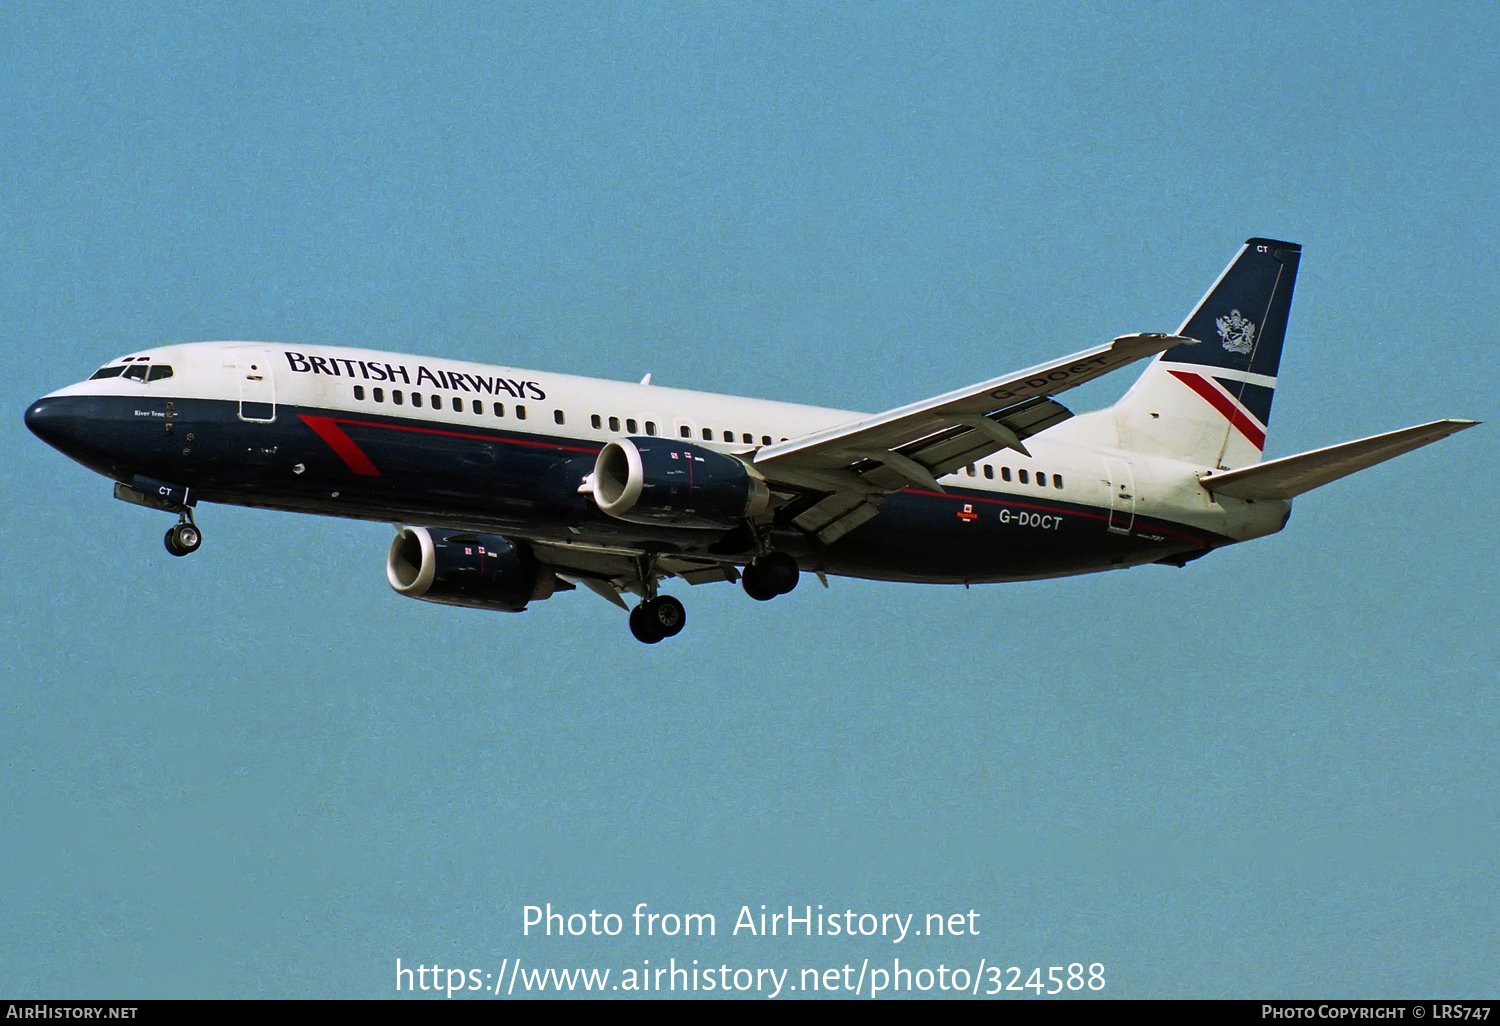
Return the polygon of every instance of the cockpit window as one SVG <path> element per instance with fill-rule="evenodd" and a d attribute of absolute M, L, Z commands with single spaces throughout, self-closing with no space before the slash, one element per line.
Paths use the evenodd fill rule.
<path fill-rule="evenodd" d="M 143 362 L 124 366 L 108 366 L 98 369 L 88 380 L 96 380 L 123 376 L 130 379 L 145 382 L 152 382 L 173 376 L 173 368 L 169 365 L 150 365 Z"/>

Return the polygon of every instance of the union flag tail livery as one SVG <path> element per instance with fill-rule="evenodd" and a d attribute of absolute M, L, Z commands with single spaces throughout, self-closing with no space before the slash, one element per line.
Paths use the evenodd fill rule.
<path fill-rule="evenodd" d="M 794 589 L 803 573 L 928 584 L 972 584 L 1039 579 L 1153 564 L 1181 566 L 1218 548 L 1282 530 L 1295 496 L 1474 425 L 1447 419 L 1265 462 L 1261 461 L 1300 254 L 1298 245 L 1255 237 L 1246 243 L 1176 334 L 1141 333 L 874 415 L 638 384 L 350 348 L 223 341 L 160 346 L 111 360 L 89 378 L 39 399 L 26 410 L 26 425 L 43 441 L 114 482 L 115 497 L 179 517 L 163 539 L 169 554 L 186 557 L 203 543 L 194 512 L 200 501 L 397 523 L 386 558 L 389 583 L 400 596 L 477 609 L 515 612 L 581 586 L 628 612 L 631 634 L 651 645 L 683 631 L 686 609 L 663 585 L 739 582 L 750 599 L 765 602 Z M 1147 357 L 1155 358 L 1118 404 L 1075 417 L 1057 398 L 1075 387 Z"/>
<path fill-rule="evenodd" d="M 1301 251 L 1300 245 L 1268 239 L 1249 239 L 1176 333 L 1197 343 L 1177 345 L 1158 355 L 1135 385 L 1114 408 L 1122 448 L 1219 469 L 1243 466 L 1261 460 Z"/>

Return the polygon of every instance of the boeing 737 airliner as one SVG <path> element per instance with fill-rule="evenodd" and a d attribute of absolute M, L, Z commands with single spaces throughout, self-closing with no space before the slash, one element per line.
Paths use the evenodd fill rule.
<path fill-rule="evenodd" d="M 1300 253 L 1296 243 L 1251 238 L 1174 335 L 1140 334 L 876 415 L 349 348 L 233 342 L 160 346 L 112 360 L 87 379 L 32 403 L 25 423 L 42 440 L 113 481 L 116 498 L 178 515 L 165 541 L 173 556 L 194 552 L 203 540 L 192 511 L 202 501 L 397 523 L 387 562 L 388 582 L 402 596 L 510 612 L 580 584 L 628 610 L 634 637 L 651 644 L 678 633 L 686 621 L 682 603 L 659 589 L 668 577 L 694 584 L 736 580 L 757 601 L 789 592 L 804 572 L 895 581 L 968 584 L 1046 578 L 1155 563 L 1180 566 L 1221 546 L 1272 534 L 1285 526 L 1293 496 L 1474 425 L 1473 420 L 1442 420 L 1264 463 L 1261 459 Z M 1076 416 L 1057 401 L 1058 394 L 1149 355 L 1155 357 L 1125 396 L 1111 407 Z"/>

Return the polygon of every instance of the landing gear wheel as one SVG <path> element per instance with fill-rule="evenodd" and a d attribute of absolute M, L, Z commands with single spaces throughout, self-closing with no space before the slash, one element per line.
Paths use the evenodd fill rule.
<path fill-rule="evenodd" d="M 672 637 L 680 633 L 685 626 L 686 614 L 683 604 L 673 596 L 660 596 L 646 604 L 649 616 L 655 628 L 665 637 Z"/>
<path fill-rule="evenodd" d="M 646 644 L 654 644 L 680 633 L 685 625 L 686 615 L 682 603 L 671 596 L 661 596 L 641 603 L 630 612 L 629 628 L 636 639 Z"/>
<path fill-rule="evenodd" d="M 752 598 L 758 601 L 766 601 L 779 595 L 788 593 L 796 587 L 800 576 L 800 571 L 794 559 L 785 553 L 773 552 L 759 558 L 746 567 L 741 578 L 744 590 Z"/>
<path fill-rule="evenodd" d="M 167 531 L 164 540 L 167 551 L 173 556 L 182 557 L 195 551 L 201 546 L 202 540 L 201 532 L 193 523 L 184 521 L 174 526 Z"/>
<path fill-rule="evenodd" d="M 654 644 L 662 640 L 665 636 L 655 631 L 645 610 L 644 603 L 632 609 L 629 615 L 629 626 L 632 634 L 639 641 L 645 644 Z"/>
<path fill-rule="evenodd" d="M 757 568 L 762 578 L 774 591 L 776 595 L 787 594 L 795 588 L 799 580 L 800 572 L 796 562 L 790 555 L 782 552 L 771 552 L 756 561 Z"/>
<path fill-rule="evenodd" d="M 746 567 L 741 576 L 741 583 L 744 591 L 751 598 L 757 601 L 767 601 L 775 597 L 777 593 L 764 578 L 756 564 L 752 563 Z"/>

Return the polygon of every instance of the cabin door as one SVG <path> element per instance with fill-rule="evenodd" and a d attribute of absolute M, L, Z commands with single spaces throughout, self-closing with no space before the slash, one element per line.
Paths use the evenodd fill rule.
<path fill-rule="evenodd" d="M 1133 524 L 1136 503 L 1133 473 L 1127 460 L 1105 457 L 1104 461 L 1110 492 L 1110 507 L 1108 530 L 1113 533 L 1129 534 Z"/>
<path fill-rule="evenodd" d="M 243 421 L 257 423 L 270 423 L 276 420 L 276 397 L 272 355 L 271 350 L 248 347 L 234 351 L 234 372 L 238 383 L 239 405 L 239 418 Z"/>

